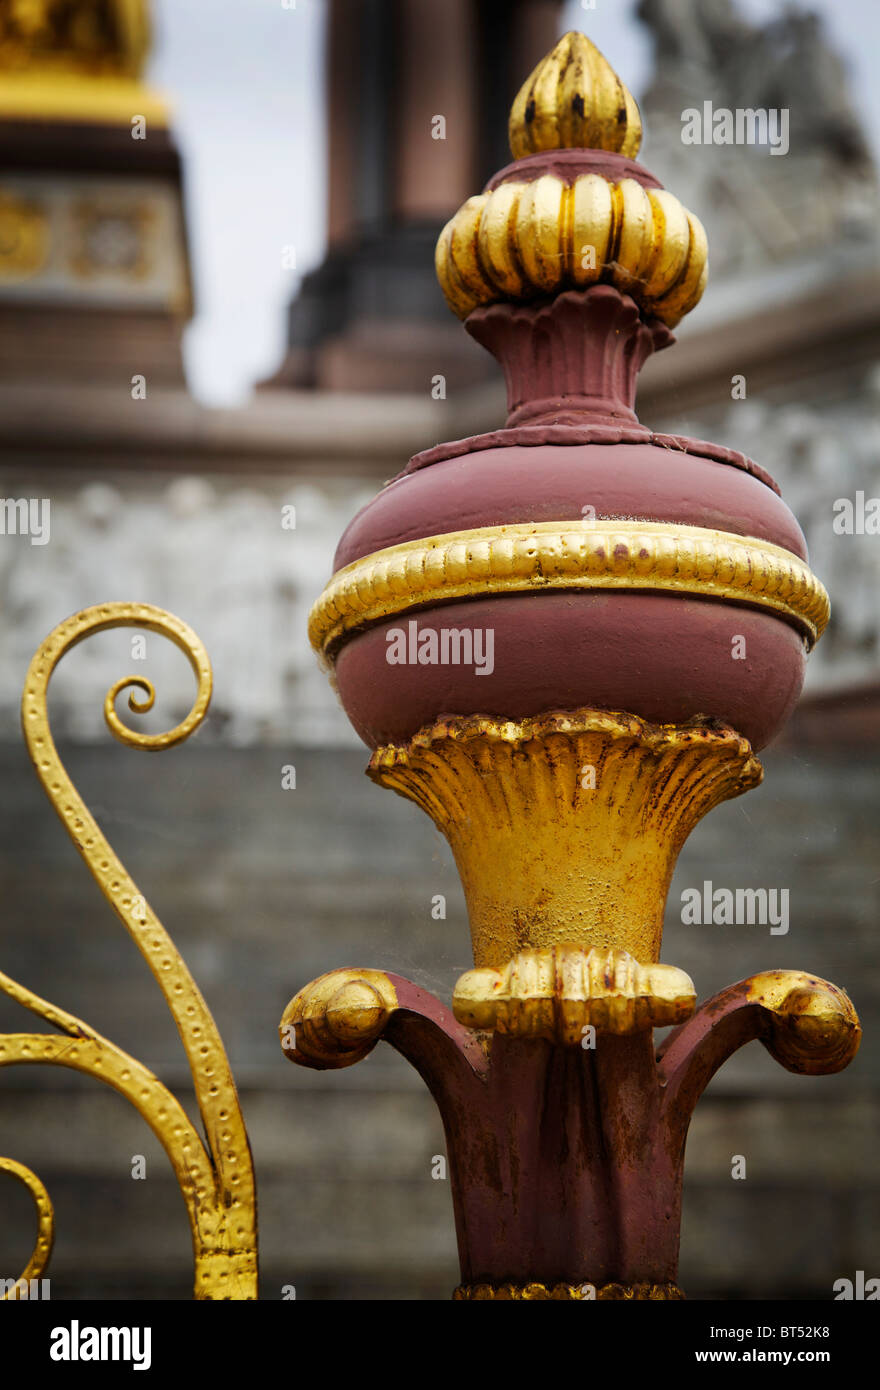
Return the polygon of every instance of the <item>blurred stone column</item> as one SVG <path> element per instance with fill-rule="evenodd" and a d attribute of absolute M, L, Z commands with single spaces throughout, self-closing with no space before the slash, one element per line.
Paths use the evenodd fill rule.
<path fill-rule="evenodd" d="M 438 290 L 432 268 L 434 243 L 446 218 L 506 156 L 506 114 L 522 76 L 555 41 L 561 15 L 560 0 L 407 0 L 330 0 L 326 56 L 326 100 L 328 127 L 328 252 L 322 264 L 306 276 L 290 309 L 288 352 L 280 370 L 266 386 L 347 391 L 426 392 L 438 373 L 452 386 L 483 380 L 494 371 L 470 345 L 461 346 Z"/>

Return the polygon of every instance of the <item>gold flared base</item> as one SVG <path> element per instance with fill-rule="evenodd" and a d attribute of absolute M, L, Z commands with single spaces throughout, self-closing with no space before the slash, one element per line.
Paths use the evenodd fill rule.
<path fill-rule="evenodd" d="M 629 714 L 583 709 L 516 722 L 480 716 L 444 720 L 419 732 L 407 745 L 378 748 L 367 769 L 372 779 L 421 805 L 451 843 L 467 899 L 476 967 L 504 968 L 521 952 L 546 950 L 566 945 L 605 952 L 625 951 L 643 965 L 659 959 L 665 901 L 678 852 L 694 826 L 714 806 L 759 784 L 763 772 L 746 738 L 718 723 L 656 726 Z"/>

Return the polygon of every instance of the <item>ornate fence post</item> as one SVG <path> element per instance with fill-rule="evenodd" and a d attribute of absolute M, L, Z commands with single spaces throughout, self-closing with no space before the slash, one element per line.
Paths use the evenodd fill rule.
<path fill-rule="evenodd" d="M 689 976 L 659 961 L 665 900 L 679 848 L 703 814 L 761 781 L 757 751 L 782 727 L 800 692 L 807 653 L 828 621 L 828 596 L 809 568 L 802 531 L 763 468 L 721 445 L 651 433 L 634 414 L 637 373 L 649 355 L 673 343 L 671 329 L 699 300 L 707 279 L 707 244 L 701 224 L 635 160 L 642 129 L 634 100 L 589 40 L 573 32 L 528 77 L 510 112 L 512 162 L 450 220 L 437 245 L 437 273 L 451 307 L 504 367 L 510 404 L 506 428 L 423 452 L 350 524 L 337 550 L 335 574 L 311 613 L 311 639 L 330 667 L 349 718 L 373 751 L 368 775 L 419 804 L 450 840 L 467 897 L 476 966 L 458 982 L 451 1008 L 399 977 L 368 969 L 336 970 L 300 990 L 283 1014 L 281 1042 L 290 1059 L 313 1068 L 351 1065 L 383 1037 L 416 1066 L 437 1101 L 446 1128 L 461 1264 L 460 1298 L 676 1298 L 683 1154 L 690 1115 L 706 1083 L 730 1053 L 755 1037 L 789 1070 L 815 1074 L 843 1069 L 858 1049 L 859 1022 L 844 992 L 808 974 L 775 970 L 737 983 L 697 1009 Z M 655 1053 L 653 1027 L 678 1025 Z"/>
<path fill-rule="evenodd" d="M 21 708 L 24 737 L 37 777 L 96 884 L 130 935 L 156 980 L 178 1029 L 188 1061 L 204 1133 L 199 1132 L 176 1097 L 145 1065 L 84 1021 L 0 971 L 0 991 L 56 1029 L 55 1033 L 0 1033 L 0 1067 L 37 1064 L 61 1066 L 90 1075 L 126 1098 L 152 1129 L 170 1160 L 187 1210 L 193 1246 L 194 1297 L 199 1300 L 254 1300 L 258 1292 L 256 1195 L 252 1158 L 234 1080 L 220 1034 L 202 995 L 168 933 L 100 829 L 62 763 L 48 723 L 48 688 L 55 669 L 69 651 L 95 634 L 118 627 L 138 626 L 166 637 L 186 655 L 197 683 L 195 699 L 187 716 L 173 729 L 155 734 L 137 733 L 121 720 L 115 707 L 119 695 L 128 690 L 129 709 L 140 715 L 154 707 L 155 689 L 145 676 L 127 676 L 115 682 L 104 699 L 104 717 L 111 732 L 123 745 L 155 752 L 174 747 L 189 738 L 206 717 L 212 693 L 212 670 L 203 643 L 184 622 L 163 610 L 140 603 L 108 603 L 80 611 L 54 629 L 34 654 L 26 677 Z M 54 1239 L 54 1215 L 50 1195 L 38 1176 L 17 1160 L 0 1156 L 0 1169 L 21 1181 L 32 1197 L 37 1216 L 37 1238 L 25 1271 L 0 1298 L 28 1299 L 30 1286 L 47 1267 Z"/>

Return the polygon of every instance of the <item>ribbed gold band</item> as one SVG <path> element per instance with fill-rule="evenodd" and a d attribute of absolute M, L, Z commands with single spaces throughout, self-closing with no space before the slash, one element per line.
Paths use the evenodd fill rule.
<path fill-rule="evenodd" d="M 525 523 L 473 529 L 410 541 L 368 555 L 337 571 L 311 611 L 308 632 L 314 648 L 327 652 L 350 631 L 427 604 L 528 591 L 589 589 L 658 591 L 726 600 L 765 608 L 797 624 L 812 645 L 827 625 L 830 608 L 827 592 L 806 564 L 790 551 L 766 541 L 699 527 L 636 521 Z"/>
<path fill-rule="evenodd" d="M 631 296 L 645 311 L 673 327 L 700 301 L 708 279 L 708 243 L 702 224 L 668 191 L 643 188 L 633 177 L 614 183 L 599 175 L 586 172 L 569 185 L 549 173 L 531 182 L 505 182 L 491 192 L 471 197 L 442 230 L 435 253 L 436 274 L 450 308 L 462 319 L 479 306 L 505 301 L 522 302 L 566 289 L 585 289 L 594 284 L 609 283 Z"/>

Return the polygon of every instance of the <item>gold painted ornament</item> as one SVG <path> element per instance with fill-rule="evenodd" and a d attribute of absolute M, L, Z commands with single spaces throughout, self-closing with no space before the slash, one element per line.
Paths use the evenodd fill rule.
<path fill-rule="evenodd" d="M 565 148 L 592 148 L 614 152 L 634 159 L 641 144 L 642 126 L 638 106 L 627 88 L 595 45 L 582 32 L 572 31 L 564 35 L 549 54 L 538 63 L 518 92 L 511 110 L 508 129 L 510 148 L 515 160 L 534 153 Z"/>
<path fill-rule="evenodd" d="M 478 596 L 555 590 L 635 590 L 673 593 L 745 603 L 771 611 L 795 623 L 812 645 L 826 628 L 830 610 L 827 592 L 808 566 L 790 551 L 768 541 L 688 525 L 628 520 L 518 523 L 480 528 L 404 542 L 359 559 L 336 572 L 313 607 L 309 617 L 309 637 L 316 650 L 329 655 L 342 637 L 367 625 L 417 609 L 422 605 Z"/>
<path fill-rule="evenodd" d="M 600 283 L 611 284 L 634 299 L 645 312 L 673 328 L 700 300 L 708 279 L 708 245 L 702 222 L 652 179 L 643 184 L 633 163 L 641 142 L 641 119 L 634 99 L 598 49 L 581 33 L 569 32 L 534 70 L 518 93 L 510 113 L 509 136 L 514 162 L 480 194 L 469 198 L 441 232 L 434 257 L 438 279 L 450 307 L 462 320 L 480 306 L 507 301 L 522 302 Z M 617 166 L 606 160 L 599 171 L 571 166 L 566 174 L 552 165 L 553 154 L 566 151 L 598 152 L 620 158 Z"/>
<path fill-rule="evenodd" d="M 99 1079 L 127 1098 L 148 1123 L 169 1157 L 185 1203 L 192 1233 L 196 1299 L 252 1299 L 257 1297 L 256 1201 L 252 1159 L 235 1086 L 220 1036 L 203 997 L 173 942 L 99 828 L 61 762 L 49 728 L 47 697 L 51 674 L 67 652 L 98 631 L 136 625 L 165 636 L 186 655 L 197 681 L 196 699 L 187 715 L 174 729 L 157 734 L 138 734 L 121 721 L 116 710 L 117 697 L 128 689 L 130 710 L 142 714 L 152 708 L 156 691 L 143 676 L 125 676 L 112 686 L 103 704 L 106 723 L 116 739 L 127 746 L 156 752 L 186 740 L 203 723 L 213 689 L 210 663 L 201 641 L 184 622 L 163 610 L 146 604 L 110 603 L 86 609 L 60 624 L 41 645 L 29 666 L 22 701 L 22 723 L 29 755 L 45 792 L 99 888 L 140 950 L 165 998 L 187 1054 L 206 1138 L 201 1137 L 177 1099 L 152 1072 L 90 1025 L 0 972 L 0 991 L 58 1030 L 52 1033 L 0 1034 L 0 1066 L 41 1063 L 65 1066 Z M 53 1216 L 48 1194 L 38 1178 L 13 1160 L 2 1159 L 0 1166 L 28 1186 L 39 1216 L 38 1240 L 22 1279 L 37 1278 L 48 1261 L 53 1235 Z"/>

